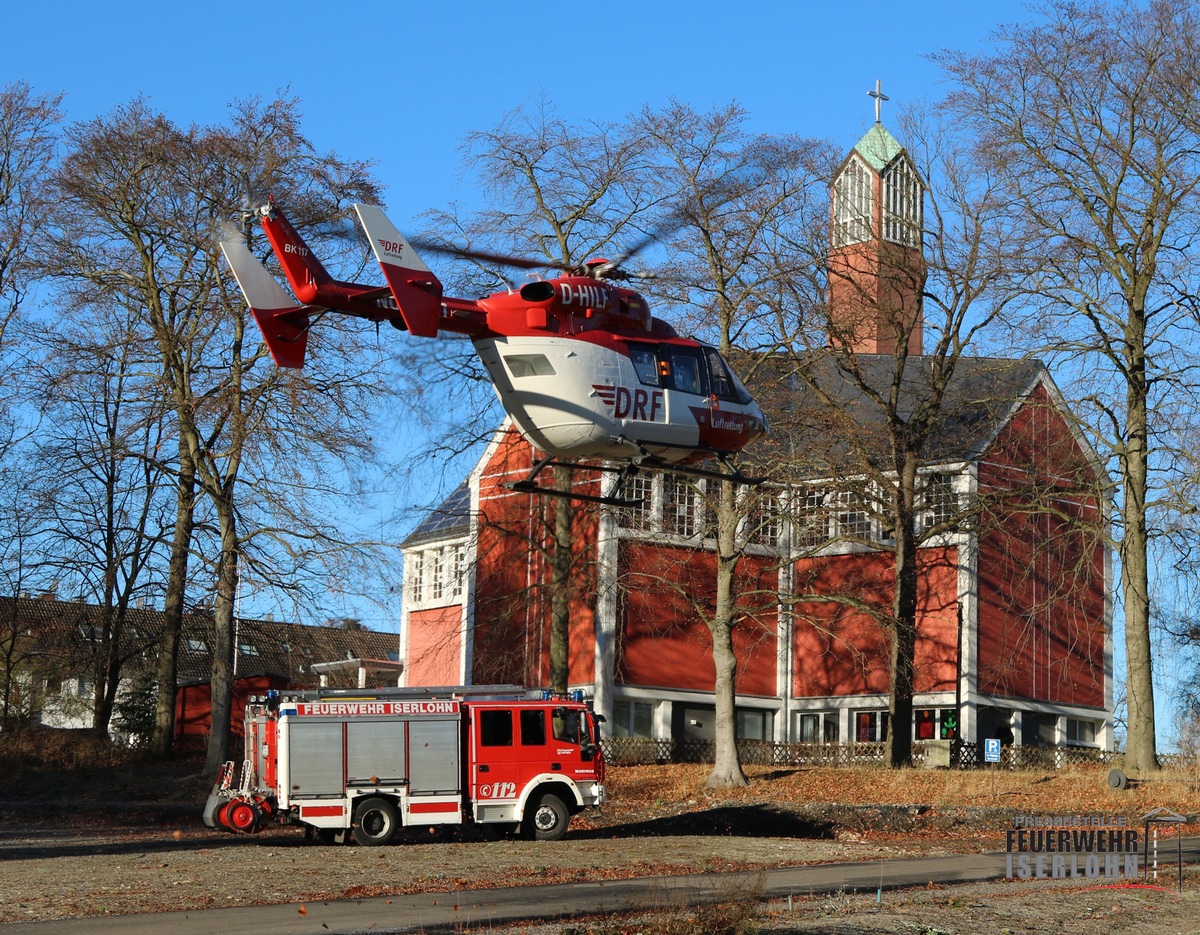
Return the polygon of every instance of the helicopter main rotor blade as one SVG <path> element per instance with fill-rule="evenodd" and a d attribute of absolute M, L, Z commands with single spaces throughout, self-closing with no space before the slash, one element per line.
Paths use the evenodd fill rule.
<path fill-rule="evenodd" d="M 537 269 L 558 268 L 554 263 L 544 260 L 537 260 L 490 252 L 470 249 L 412 237 L 409 241 L 420 250 L 435 253 L 526 269 Z"/>

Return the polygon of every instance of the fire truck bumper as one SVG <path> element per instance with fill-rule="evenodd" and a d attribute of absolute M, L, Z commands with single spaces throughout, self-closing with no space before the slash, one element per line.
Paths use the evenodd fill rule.
<path fill-rule="evenodd" d="M 586 806 L 600 806 L 604 804 L 606 800 L 606 791 L 603 783 L 593 783 L 589 785 L 582 787 L 581 792 Z"/>

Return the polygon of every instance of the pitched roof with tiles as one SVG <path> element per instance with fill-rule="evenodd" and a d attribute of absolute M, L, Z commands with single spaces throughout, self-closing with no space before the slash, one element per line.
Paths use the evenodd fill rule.
<path fill-rule="evenodd" d="M 890 456 L 885 409 L 872 395 L 887 396 L 895 375 L 895 359 L 890 355 L 857 355 L 855 376 L 839 368 L 830 354 L 817 354 L 801 362 L 780 356 L 769 361 L 751 388 L 771 420 L 774 439 L 785 439 L 802 454 L 807 471 L 813 476 L 833 476 L 862 469 L 847 437 L 847 425 L 854 425 L 855 441 L 867 448 L 875 465 L 886 468 Z M 1016 406 L 1042 380 L 1051 380 L 1045 366 L 1037 360 L 965 357 L 958 361 L 933 421 L 923 456 L 924 463 L 935 464 L 968 461 L 978 457 L 1011 416 Z M 932 395 L 931 357 L 909 356 L 900 378 L 898 416 L 907 422 Z M 809 384 L 819 386 L 835 403 L 829 407 Z"/>
<path fill-rule="evenodd" d="M 273 675 L 283 677 L 298 685 L 317 682 L 312 665 L 356 659 L 399 662 L 397 634 L 366 630 L 352 621 L 326 626 L 314 626 L 268 620 L 238 619 L 236 623 L 237 675 Z M 24 656 L 55 664 L 57 668 L 84 673 L 99 646 L 105 615 L 103 607 L 45 596 L 37 598 L 0 598 L 0 635 L 14 633 L 22 643 Z M 212 613 L 200 611 L 186 614 L 179 648 L 177 680 L 181 685 L 209 680 L 214 629 Z M 128 608 L 120 646 L 130 671 L 153 668 L 164 620 L 162 611 L 152 609 Z"/>

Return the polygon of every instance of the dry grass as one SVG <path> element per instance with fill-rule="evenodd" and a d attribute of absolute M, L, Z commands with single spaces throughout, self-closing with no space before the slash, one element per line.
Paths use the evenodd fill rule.
<path fill-rule="evenodd" d="M 1200 771 L 1161 771 L 1118 791 L 1107 786 L 1107 767 L 1074 766 L 1055 771 L 906 769 L 894 771 L 876 767 L 746 767 L 750 786 L 722 791 L 703 788 L 711 767 L 701 764 L 662 764 L 651 766 L 608 767 L 609 804 L 603 824 L 704 811 L 722 806 L 759 805 L 797 809 L 827 803 L 849 806 L 926 806 L 935 812 L 956 809 L 998 810 L 1004 814 L 1059 814 L 1122 815 L 1132 821 L 1160 806 L 1187 816 L 1200 816 Z M 30 782 L 44 772 L 53 772 L 60 785 L 79 778 L 80 792 L 84 797 L 150 799 L 164 797 L 164 778 L 180 786 L 171 797 L 201 796 L 209 784 L 198 780 L 199 761 L 185 759 L 150 766 L 141 754 L 86 732 L 33 728 L 0 734 L 0 760 L 7 768 L 0 780 L 0 793 L 21 786 L 28 794 Z"/>
<path fill-rule="evenodd" d="M 748 768 L 749 787 L 714 791 L 702 789 L 710 768 L 702 765 L 676 764 L 668 765 L 609 768 L 607 782 L 614 808 L 628 802 L 662 806 L 709 807 L 719 804 L 749 804 L 767 802 L 782 806 L 798 806 L 823 803 L 998 809 L 1016 814 L 1055 814 L 1122 815 L 1133 820 L 1160 806 L 1182 814 L 1200 816 L 1200 781 L 1194 772 L 1164 771 L 1147 776 L 1123 790 L 1110 789 L 1106 781 L 1108 768 L 1075 766 L 1056 771 L 886 769 L 861 767 Z"/>

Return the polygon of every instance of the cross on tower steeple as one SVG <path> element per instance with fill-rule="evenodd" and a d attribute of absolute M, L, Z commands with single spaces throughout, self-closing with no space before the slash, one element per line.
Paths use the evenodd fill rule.
<path fill-rule="evenodd" d="M 875 99 L 875 123 L 881 123 L 881 105 L 882 101 L 886 101 L 890 98 L 882 92 L 881 85 L 881 81 L 877 79 L 874 91 L 869 91 L 867 94 Z"/>

